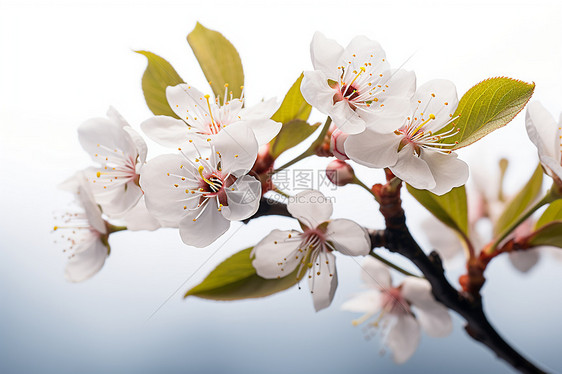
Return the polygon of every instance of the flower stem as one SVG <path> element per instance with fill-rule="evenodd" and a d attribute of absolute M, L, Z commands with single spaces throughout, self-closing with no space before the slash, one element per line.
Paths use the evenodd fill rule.
<path fill-rule="evenodd" d="M 423 278 L 410 272 L 406 270 L 378 255 L 372 251 L 370 254 L 371 256 L 387 265 L 388 266 L 394 269 L 407 276 L 409 276 L 421 278 Z"/>
<path fill-rule="evenodd" d="M 491 246 L 486 249 L 486 254 L 493 254 L 496 250 L 499 244 L 511 233 L 522 223 L 526 220 L 535 212 L 540 208 L 545 205 L 550 203 L 560 198 L 554 190 L 555 189 L 551 188 L 544 197 L 532 206 L 525 211 L 520 217 L 501 233 Z"/>
<path fill-rule="evenodd" d="M 354 175 L 354 179 L 349 183 L 355 184 L 361 187 L 367 191 L 372 195 L 376 197 L 371 188 L 370 188 L 366 185 L 360 180 L 355 176 Z"/>
<path fill-rule="evenodd" d="M 108 224 L 108 232 L 111 233 L 112 233 L 120 231 L 124 231 L 128 229 L 127 228 L 126 226 L 117 226 L 110 224 Z"/>
<path fill-rule="evenodd" d="M 309 148 L 300 155 L 280 167 L 276 169 L 271 172 L 272 175 L 281 171 L 306 158 L 310 156 L 315 155 L 318 148 L 323 142 L 332 121 L 331 117 L 327 117 L 327 118 L 319 135 L 315 141 L 311 144 Z"/>

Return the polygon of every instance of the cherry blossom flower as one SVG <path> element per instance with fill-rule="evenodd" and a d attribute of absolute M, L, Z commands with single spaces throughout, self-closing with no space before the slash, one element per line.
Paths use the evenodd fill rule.
<path fill-rule="evenodd" d="M 456 89 L 452 82 L 444 80 L 433 80 L 420 87 L 412 99 L 409 110 L 403 113 L 402 117 L 395 123 L 393 132 L 382 134 L 369 128 L 361 134 L 349 136 L 345 143 L 345 151 L 348 157 L 359 163 L 370 167 L 381 168 L 387 167 L 399 178 L 418 189 L 426 189 L 438 195 L 442 195 L 453 188 L 464 184 L 468 178 L 468 165 L 457 158 L 456 154 L 450 151 L 455 143 L 443 143 L 439 141 L 455 135 L 458 129 L 454 128 L 444 130 L 454 121 L 453 115 L 458 103 Z"/>
<path fill-rule="evenodd" d="M 78 172 L 77 174 L 61 184 L 61 188 L 75 194 L 78 209 L 74 212 L 68 212 L 55 219 L 61 223 L 54 227 L 55 234 L 60 235 L 55 242 L 60 241 L 65 248 L 63 251 L 68 255 L 69 259 L 65 271 L 65 278 L 72 282 L 81 282 L 93 276 L 102 268 L 109 253 L 108 236 L 108 229 L 99 207 L 96 203 L 90 190 L 89 185 L 83 172 Z"/>
<path fill-rule="evenodd" d="M 275 99 L 264 101 L 249 108 L 244 108 L 244 95 L 239 98 L 228 97 L 228 86 L 225 87 L 224 104 L 220 105 L 219 98 L 212 99 L 210 95 L 205 95 L 194 87 L 186 84 L 166 88 L 167 99 L 171 108 L 180 119 L 173 118 L 168 116 L 156 116 L 147 120 L 140 125 L 146 135 L 159 144 L 174 148 L 182 145 L 188 138 L 193 139 L 193 132 L 202 135 L 204 139 L 214 136 L 229 126 L 245 127 L 251 130 L 259 145 L 265 145 L 276 136 L 281 128 L 281 124 L 270 119 L 278 107 Z"/>
<path fill-rule="evenodd" d="M 143 194 L 139 186 L 139 176 L 140 170 L 146 159 L 147 147 L 144 141 L 120 115 L 114 108 L 110 108 L 107 113 L 108 118 L 93 118 L 81 124 L 78 130 L 79 140 L 82 146 L 90 155 L 95 162 L 101 164 L 101 168 L 91 168 L 86 171 L 86 175 L 91 184 L 91 189 L 97 203 L 101 205 L 104 213 L 111 217 L 121 216 L 135 206 Z"/>
<path fill-rule="evenodd" d="M 349 160 L 345 152 L 344 144 L 349 135 L 336 128 L 331 134 L 330 141 L 330 150 L 334 156 L 339 160 L 344 161 Z"/>
<path fill-rule="evenodd" d="M 416 350 L 420 339 L 420 326 L 429 336 L 436 337 L 447 336 L 452 330 L 452 321 L 446 307 L 436 301 L 432 294 L 430 285 L 427 280 L 415 277 L 406 277 L 398 287 L 392 287 L 391 275 L 387 267 L 374 258 L 366 257 L 362 265 L 361 278 L 370 290 L 359 294 L 342 305 L 342 309 L 353 312 L 366 313 L 361 317 L 353 321 L 353 325 L 358 325 L 376 317 L 374 321 L 370 322 L 370 326 L 382 329 L 384 344 L 392 351 L 394 361 L 399 364 L 408 360 Z"/>
<path fill-rule="evenodd" d="M 332 252 L 336 251 L 351 256 L 367 255 L 370 251 L 370 240 L 366 231 L 355 222 L 345 219 L 329 220 L 333 209 L 331 201 L 318 191 L 311 190 L 301 192 L 289 200 L 288 210 L 294 218 L 298 219 L 303 229 L 302 233 L 295 230 L 288 231 L 274 230 L 255 246 L 253 252 L 254 258 L 253 263 L 258 275 L 267 279 L 274 279 L 287 276 L 296 270 L 299 277 L 308 270 L 308 283 L 313 299 L 314 307 L 317 312 L 331 305 L 337 286 L 336 258 Z"/>
<path fill-rule="evenodd" d="M 378 122 L 379 119 L 400 113 L 407 107 L 415 89 L 415 73 L 402 70 L 391 70 L 384 51 L 378 42 L 371 40 L 364 36 L 356 36 L 345 49 L 335 41 L 327 38 L 322 33 L 316 32 L 310 46 L 312 63 L 315 71 L 305 71 L 301 87 L 301 91 L 306 101 L 321 112 L 330 116 L 337 127 L 348 134 L 358 134 L 372 124 L 374 129 L 389 130 L 387 121 Z"/>
<path fill-rule="evenodd" d="M 537 148 L 539 157 L 542 165 L 548 175 L 552 177 L 557 185 L 562 187 L 562 113 L 561 115 L 558 124 L 553 117 L 544 107 L 541 103 L 536 101 L 527 105 L 526 118 L 526 127 L 528 135 Z"/>
<path fill-rule="evenodd" d="M 165 227 L 179 227 L 180 235 L 185 244 L 200 247 L 208 246 L 228 230 L 231 221 L 247 219 L 257 211 L 261 195 L 261 184 L 259 180 L 247 174 L 255 162 L 258 150 L 258 145 L 252 131 L 246 127 L 228 127 L 200 147 L 193 140 L 184 147 L 179 149 L 181 154 L 172 154 L 162 155 L 150 160 L 142 170 L 140 183 L 145 193 L 146 205 L 150 213 Z"/>

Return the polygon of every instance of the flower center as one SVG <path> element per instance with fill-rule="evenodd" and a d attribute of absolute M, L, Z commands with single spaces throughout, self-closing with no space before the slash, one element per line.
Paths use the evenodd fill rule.
<path fill-rule="evenodd" d="M 123 185 L 133 180 L 137 185 L 140 176 L 136 172 L 136 157 L 126 155 L 122 150 L 114 149 L 113 150 L 103 145 L 97 145 L 104 154 L 100 154 L 96 153 L 94 156 L 103 167 L 103 171 L 98 171 L 96 174 L 96 178 L 91 181 L 94 183 L 102 183 L 104 189 L 111 188 L 115 188 Z"/>
<path fill-rule="evenodd" d="M 403 297 L 399 288 L 391 288 L 382 291 L 381 305 L 382 313 L 388 313 L 398 315 L 403 315 L 411 313 L 410 307 L 407 301 Z"/>

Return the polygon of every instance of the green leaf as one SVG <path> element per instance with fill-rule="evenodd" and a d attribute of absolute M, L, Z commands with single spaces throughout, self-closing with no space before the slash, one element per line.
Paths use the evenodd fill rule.
<path fill-rule="evenodd" d="M 543 181 L 543 171 L 540 163 L 524 187 L 520 190 L 516 196 L 512 198 L 494 225 L 494 234 L 497 235 L 503 232 L 516 222 L 523 213 L 527 210 L 540 194 Z"/>
<path fill-rule="evenodd" d="M 309 118 L 312 108 L 305 100 L 300 90 L 301 83 L 303 78 L 302 72 L 299 77 L 291 87 L 285 96 L 281 105 L 271 118 L 273 120 L 285 124 L 297 119 L 305 121 Z"/>
<path fill-rule="evenodd" d="M 484 80 L 473 87 L 463 95 L 453 117 L 461 116 L 450 126 L 461 129 L 456 135 L 442 140 L 443 143 L 451 143 L 458 142 L 454 149 L 462 148 L 473 143 L 493 131 L 506 125 L 522 110 L 532 96 L 535 87 L 534 83 L 530 84 L 522 81 L 504 77 L 498 77 Z"/>
<path fill-rule="evenodd" d="M 407 184 L 406 185 L 407 189 L 414 198 L 444 224 L 466 236 L 468 235 L 468 216 L 466 191 L 464 186 L 454 188 L 449 192 L 440 196 L 434 194 L 426 190 L 418 190 Z"/>
<path fill-rule="evenodd" d="M 265 279 L 258 276 L 252 264 L 251 254 L 252 248 L 247 248 L 231 256 L 220 264 L 198 285 L 188 291 L 184 297 L 193 296 L 201 298 L 216 300 L 234 300 L 264 297 L 287 289 L 298 283 L 303 274 L 297 280 L 297 270 L 282 278 L 276 279 Z"/>
<path fill-rule="evenodd" d="M 548 207 L 541 216 L 536 223 L 535 228 L 536 230 L 554 221 L 562 221 L 562 200 L 557 200 L 552 203 Z"/>
<path fill-rule="evenodd" d="M 562 248 L 562 222 L 551 222 L 540 228 L 539 230 L 532 234 L 527 242 L 531 246 L 553 246 L 557 247 Z"/>
<path fill-rule="evenodd" d="M 272 146 L 270 150 L 270 153 L 274 159 L 278 157 L 283 152 L 297 145 L 313 133 L 320 124 L 309 125 L 306 121 L 311 113 L 312 107 L 306 102 L 300 91 L 300 87 L 303 77 L 302 73 L 291 87 L 285 96 L 281 105 L 271 119 L 284 124 L 276 138 L 271 141 Z"/>
<path fill-rule="evenodd" d="M 206 78 L 209 82 L 215 96 L 222 100 L 225 92 L 225 84 L 228 84 L 228 90 L 232 92 L 234 98 L 240 98 L 244 81 L 244 73 L 240 57 L 234 46 L 220 33 L 216 31 L 208 29 L 198 22 L 195 27 L 187 36 L 187 40 L 195 55 L 204 73 Z"/>
<path fill-rule="evenodd" d="M 149 109 L 156 115 L 163 115 L 177 117 L 168 104 L 166 97 L 166 87 L 170 86 L 174 86 L 183 82 L 182 78 L 176 72 L 169 62 L 155 54 L 147 51 L 134 51 L 143 55 L 148 59 L 148 64 L 142 78 L 142 87 L 144 96 Z"/>
<path fill-rule="evenodd" d="M 312 125 L 302 120 L 296 119 L 285 124 L 278 135 L 273 141 L 270 153 L 273 158 L 277 158 L 281 153 L 297 145 L 312 134 L 319 126 L 322 123 L 317 123 Z"/>

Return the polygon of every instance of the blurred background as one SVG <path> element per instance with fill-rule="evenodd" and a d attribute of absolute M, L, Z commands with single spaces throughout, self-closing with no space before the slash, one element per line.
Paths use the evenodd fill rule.
<path fill-rule="evenodd" d="M 510 368 L 464 333 L 462 320 L 454 315 L 454 334 L 438 340 L 424 335 L 418 350 L 407 363 L 397 367 L 377 337 L 368 340 L 363 329 L 350 323 L 358 315 L 338 310 L 343 301 L 362 289 L 356 260 L 338 257 L 339 286 L 332 307 L 315 314 L 308 290 L 294 288 L 266 299 L 231 302 L 217 302 L 181 297 L 185 291 L 202 280 L 215 265 L 231 254 L 256 243 L 273 228 L 296 228 L 295 222 L 286 218 L 264 217 L 245 225 L 233 223 L 231 231 L 207 249 L 185 247 L 174 229 L 151 232 L 121 232 L 111 236 L 112 254 L 99 274 L 81 284 L 67 283 L 63 275 L 66 257 L 53 241 L 54 214 L 63 212 L 73 197 L 57 189 L 57 184 L 92 162 L 77 142 L 76 127 L 86 119 L 103 115 L 111 104 L 136 128 L 151 114 L 144 102 L 140 82 L 147 60 L 132 50 L 147 49 L 169 60 L 183 79 L 200 89 L 210 91 L 185 38 L 197 21 L 224 34 L 237 48 L 244 64 L 247 103 L 251 104 L 272 96 L 281 99 L 302 70 L 310 69 L 309 44 L 316 29 L 346 45 L 353 36 L 363 34 L 382 43 L 390 63 L 416 72 L 419 84 L 436 77 L 453 80 L 460 96 L 476 83 L 488 77 L 507 76 L 537 83 L 533 100 L 540 100 L 556 118 L 562 109 L 562 5 L 556 1 L 474 1 L 454 4 L 449 1 L 402 2 L 302 1 L 193 2 L 105 1 L 0 1 L 0 8 L 0 241 L 0 373 L 172 373 L 315 372 L 394 373 L 429 371 L 435 373 L 512 372 Z M 562 263 L 547 254 L 525 275 L 519 272 L 502 256 L 488 267 L 484 296 L 488 317 L 506 339 L 534 361 L 551 372 L 562 372 L 560 352 Z M 504 156 L 510 161 L 505 188 L 512 195 L 523 185 L 537 164 L 536 150 L 526 135 L 522 113 L 513 122 L 460 153 L 473 170 L 486 170 Z M 382 219 L 369 195 L 354 186 L 326 191 L 336 199 L 334 216 L 349 218 L 369 227 L 382 227 Z M 429 250 L 429 244 L 421 224 L 429 215 L 405 193 L 406 214 L 415 237 Z M 383 173 L 356 168 L 358 175 L 369 183 L 381 182 Z M 460 258 L 447 266 L 453 283 L 464 270 Z M 324 168 L 329 160 L 314 158 L 297 165 L 303 168 Z M 163 151 L 149 141 L 149 158 Z M 324 121 L 321 114 L 314 111 L 310 120 Z M 411 270 L 409 262 L 387 255 Z M 490 181 L 498 176 L 490 172 Z"/>

